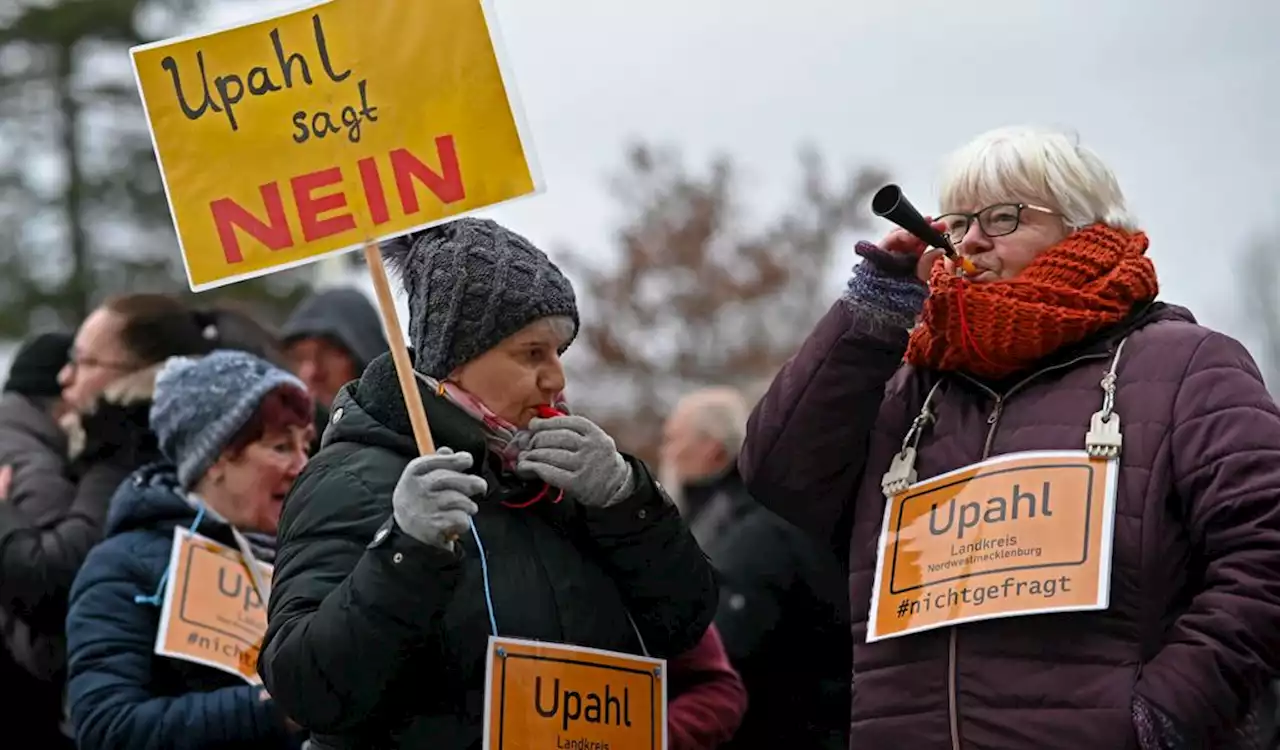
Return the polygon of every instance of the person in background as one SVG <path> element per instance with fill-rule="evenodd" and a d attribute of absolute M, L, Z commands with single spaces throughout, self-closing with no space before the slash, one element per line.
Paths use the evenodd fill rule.
<path fill-rule="evenodd" d="M 66 474 L 66 435 L 59 427 L 59 420 L 66 410 L 57 376 L 67 363 L 73 338 L 66 333 L 44 333 L 30 338 L 21 344 L 14 357 L 0 397 L 0 466 L 8 466 L 12 473 L 7 493 L 1 498 L 0 515 L 22 512 L 44 523 L 59 514 L 55 509 L 66 500 L 71 486 Z M 6 576 L 0 575 L 0 587 Z"/>
<path fill-rule="evenodd" d="M 854 653 L 851 747 L 1019 749 L 1141 748 L 1145 750 L 1270 747 L 1274 697 L 1269 684 L 1280 670 L 1280 413 L 1248 352 L 1236 340 L 1198 324 L 1188 310 L 1157 301 L 1158 283 L 1148 241 L 1109 166 L 1070 134 L 1017 126 L 984 133 L 952 155 L 941 177 L 941 215 L 934 221 L 977 270 L 967 274 L 901 229 L 855 247 L 860 258 L 844 293 L 780 372 L 752 415 L 739 464 L 751 494 L 776 512 L 849 554 Z M 865 643 L 885 511 L 909 485 L 1010 453 L 1085 450 L 1119 453 L 1110 540 L 1106 608 L 976 620 Z M 1000 582 L 977 575 L 956 587 Z M 970 533 L 999 536 L 1000 526 Z"/>
<path fill-rule="evenodd" d="M 154 654 L 165 588 L 175 527 L 182 526 L 268 564 L 274 560 L 275 534 L 284 497 L 306 462 L 312 424 L 312 404 L 303 384 L 294 376 L 244 352 L 219 350 L 200 358 L 174 357 L 157 374 L 150 421 L 165 460 L 138 470 L 121 486 L 112 503 L 106 539 L 91 552 L 73 586 L 67 620 L 69 710 L 78 750 L 122 750 L 232 748 L 272 750 L 299 747 L 304 736 L 262 688 L 249 685 L 239 676 L 194 662 Z"/>
<path fill-rule="evenodd" d="M 296 363 L 287 350 L 284 341 L 254 317 L 238 310 L 226 308 L 215 308 L 208 311 L 197 313 L 203 320 L 207 320 L 214 334 L 212 344 L 218 348 L 242 351 L 252 354 L 282 369 L 293 370 Z M 327 405 L 315 398 L 313 422 L 315 428 L 313 441 L 309 448 L 309 456 L 319 450 L 323 431 L 330 419 Z"/>
<path fill-rule="evenodd" d="M 217 349 L 229 349 L 249 353 L 281 369 L 289 370 L 294 366 L 282 339 L 250 312 L 232 307 L 217 306 L 212 308 L 195 310 L 196 320 L 206 323 L 206 328 L 202 335 Z"/>
<path fill-rule="evenodd" d="M 92 312 L 78 329 L 68 363 L 59 377 L 70 412 L 62 422 L 70 437 L 69 448 L 78 477 L 78 493 L 89 497 L 80 505 L 98 507 L 101 511 L 88 517 L 99 531 L 106 503 L 124 478 L 141 466 L 161 458 L 148 423 L 155 376 L 160 364 L 170 356 L 203 354 L 214 349 L 218 335 L 213 315 L 195 312 L 177 298 L 158 294 L 135 294 L 111 298 Z"/>
<path fill-rule="evenodd" d="M 89 550 L 101 539 L 111 497 L 132 471 L 162 458 L 149 424 L 155 375 L 161 362 L 173 355 L 202 355 L 220 346 L 227 314 L 217 310 L 193 310 L 176 297 L 156 294 L 135 294 L 109 298 L 80 324 L 57 380 L 61 388 L 61 425 L 66 438 L 67 483 L 55 513 L 38 516 L 0 507 L 0 592 L 12 611 L 40 612 L 41 639 L 27 638 L 40 648 L 17 649 L 15 654 L 30 670 L 58 683 L 65 663 L 63 633 L 68 591 Z M 266 349 L 269 343 L 242 317 L 230 316 L 241 325 L 226 325 L 230 346 Z M 64 715 L 60 689 L 49 710 Z M 32 626 L 34 618 L 21 621 Z"/>
<path fill-rule="evenodd" d="M 408 300 L 413 363 L 437 453 L 420 457 L 392 358 L 383 354 L 337 396 L 324 446 L 295 484 L 281 520 L 279 553 L 269 610 L 269 629 L 258 666 L 265 684 L 288 713 L 311 730 L 313 747 L 468 750 L 481 747 L 488 638 L 491 633 L 666 658 L 692 650 L 712 622 L 717 594 L 712 570 L 675 509 L 642 462 L 618 451 L 612 437 L 586 418 L 565 413 L 563 354 L 578 333 L 579 320 L 573 287 L 548 257 L 525 238 L 489 220 L 467 217 L 385 244 L 384 257 L 400 274 Z"/>
<path fill-rule="evenodd" d="M 668 750 L 711 750 L 726 747 L 738 731 L 748 705 L 748 695 L 741 678 L 730 662 L 716 627 L 712 624 L 695 647 L 668 660 Z"/>
<path fill-rule="evenodd" d="M 306 384 L 316 401 L 328 409 L 343 385 L 358 378 L 370 362 L 389 349 L 379 315 L 367 296 L 356 289 L 339 287 L 320 291 L 305 299 L 291 315 L 283 327 L 281 334 L 286 352 L 293 364 L 293 370 Z"/>
<path fill-rule="evenodd" d="M 736 389 L 724 387 L 694 391 L 680 400 L 664 425 L 660 475 L 684 514 L 694 536 L 717 570 L 721 590 L 715 623 L 731 661 L 745 683 L 749 704 L 739 732 L 725 747 L 738 749 L 794 746 L 846 750 L 848 743 L 851 649 L 848 636 L 849 616 L 844 574 L 836 556 L 816 538 L 808 536 L 751 498 L 736 467 L 750 409 Z"/>
<path fill-rule="evenodd" d="M 65 433 L 59 428 L 57 420 L 65 410 L 57 378 L 68 359 L 73 336 L 63 333 L 46 333 L 29 338 L 17 350 L 0 398 L 0 470 L 9 476 L 7 487 L 0 494 L 0 537 L 17 530 L 54 523 L 66 514 L 75 488 L 68 474 Z M 72 744 L 60 730 L 64 663 L 61 637 L 65 608 L 48 600 L 28 556 L 0 556 L 0 629 L 5 649 L 0 655 L 0 682 L 8 698 L 0 703 L 0 726 L 21 727 L 30 746 L 44 748 L 72 748 Z"/>
<path fill-rule="evenodd" d="M 43 507 L 53 510 L 38 516 L 15 509 L 0 509 L 0 567 L 5 606 L 10 611 L 32 613 L 16 627 L 39 628 L 39 637 L 26 636 L 32 648 L 16 648 L 14 655 L 30 671 L 59 686 L 46 710 L 32 710 L 32 715 L 64 714 L 60 685 L 65 663 L 64 624 L 68 591 L 89 550 L 101 539 L 109 502 L 117 487 L 134 469 L 161 457 L 146 423 L 156 365 L 171 354 L 207 351 L 208 343 L 201 335 L 204 327 L 180 301 L 162 295 L 128 295 L 107 300 L 80 324 L 57 380 L 61 388 L 61 426 L 66 436 L 66 484 L 61 485 L 65 495 Z"/>
<path fill-rule="evenodd" d="M 118 484 L 136 468 L 161 458 L 148 422 L 155 375 L 161 363 L 171 356 L 198 356 L 217 349 L 243 350 L 272 362 L 282 362 L 284 356 L 278 340 L 252 318 L 237 311 L 214 309 L 192 309 L 176 297 L 157 294 L 136 294 L 112 298 L 94 311 L 81 325 L 72 348 L 71 359 L 60 375 L 64 399 L 72 410 L 62 422 L 70 437 L 70 450 L 76 466 L 80 467 L 80 492 L 104 500 L 112 496 Z"/>

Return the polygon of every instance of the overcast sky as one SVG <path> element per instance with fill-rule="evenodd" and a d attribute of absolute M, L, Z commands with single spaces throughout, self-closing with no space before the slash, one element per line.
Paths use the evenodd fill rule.
<path fill-rule="evenodd" d="M 694 165 L 723 150 L 742 162 L 756 207 L 778 211 L 796 182 L 795 150 L 804 140 L 816 144 L 836 166 L 872 162 L 885 166 L 920 204 L 936 201 L 935 168 L 947 152 L 987 128 L 1022 122 L 1067 126 L 1111 163 L 1151 239 L 1165 300 L 1188 304 L 1206 324 L 1248 337 L 1234 299 L 1231 260 L 1250 236 L 1280 221 L 1280 154 L 1276 153 L 1280 111 L 1280 3 L 1273 0 L 1036 0 L 870 2 L 863 0 L 654 0 L 642 3 L 614 0 L 495 0 L 496 13 L 548 188 L 545 194 L 488 213 L 548 247 L 563 242 L 608 254 L 610 229 L 619 214 L 604 186 L 629 141 L 639 138 L 680 147 Z M 212 14 L 218 23 L 251 18 L 268 11 L 223 3 Z"/>
<path fill-rule="evenodd" d="M 1280 3 L 1275 0 L 1009 0 L 869 2 L 865 0 L 533 0 L 496 0 L 496 12 L 548 189 L 544 194 L 488 213 L 547 247 L 569 242 L 584 250 L 610 253 L 609 232 L 618 214 L 604 186 L 629 141 L 639 138 L 680 147 L 693 164 L 721 150 L 741 161 L 760 211 L 778 210 L 796 181 L 795 150 L 802 141 L 814 142 L 834 165 L 881 164 L 926 208 L 936 200 L 934 170 L 945 153 L 987 128 L 1023 122 L 1068 126 L 1111 163 L 1151 239 L 1164 299 L 1190 306 L 1202 322 L 1254 343 L 1235 302 L 1233 258 L 1249 236 L 1280 223 L 1280 156 L 1277 152 L 1280 82 Z M 221 0 L 207 20 L 221 25 L 299 6 L 296 2 L 242 4 Z"/>

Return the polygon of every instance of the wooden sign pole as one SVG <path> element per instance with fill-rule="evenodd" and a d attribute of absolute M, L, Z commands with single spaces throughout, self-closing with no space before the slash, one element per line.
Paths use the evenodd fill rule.
<path fill-rule="evenodd" d="M 400 325 L 388 276 L 383 261 L 379 245 L 373 240 L 365 243 L 364 254 L 374 287 L 387 339 L 420 455 L 427 455 L 435 452 L 435 448 L 415 375 Z"/>

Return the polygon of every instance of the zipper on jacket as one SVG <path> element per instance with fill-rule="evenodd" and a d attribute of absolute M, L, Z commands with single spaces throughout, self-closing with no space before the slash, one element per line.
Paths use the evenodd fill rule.
<path fill-rule="evenodd" d="M 998 425 L 1004 402 L 1004 397 L 996 395 L 994 407 L 987 420 L 989 426 L 982 453 L 982 460 L 989 458 L 994 438 Z"/>
<path fill-rule="evenodd" d="M 998 393 L 983 383 L 962 373 L 962 377 L 986 392 L 994 399 L 994 406 L 986 421 L 989 426 L 980 460 L 989 459 L 1005 402 L 1019 390 L 1042 375 L 1058 370 L 1067 368 L 1091 359 L 1102 359 L 1108 357 L 1109 353 L 1094 353 L 1080 356 L 1068 361 L 1036 371 L 1014 385 L 1003 394 Z M 952 750 L 962 750 L 958 722 L 958 661 L 957 657 L 958 645 L 958 628 L 954 626 L 950 627 L 948 656 L 948 707 Z"/>

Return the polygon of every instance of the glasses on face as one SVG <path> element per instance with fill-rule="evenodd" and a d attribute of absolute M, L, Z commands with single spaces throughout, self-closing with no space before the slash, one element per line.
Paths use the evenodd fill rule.
<path fill-rule="evenodd" d="M 72 350 L 68 359 L 68 365 L 72 370 L 85 369 L 108 369 L 126 372 L 136 369 L 131 363 L 101 359 Z"/>
<path fill-rule="evenodd" d="M 987 237 L 992 238 L 1010 234 L 1019 228 L 1023 210 L 1032 210 L 1051 215 L 1058 215 L 1057 211 L 1037 205 L 1022 203 L 1004 203 L 988 206 L 975 213 L 966 213 L 958 212 L 945 214 L 934 220 L 944 222 L 945 226 L 944 232 L 953 244 L 959 244 L 966 236 L 973 222 L 977 221 L 981 230 Z"/>

